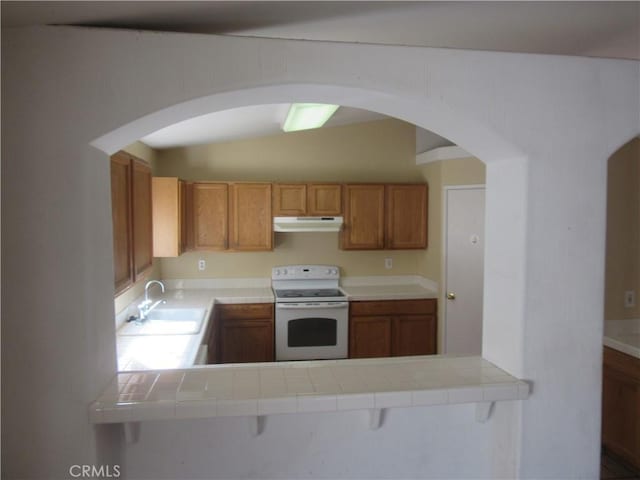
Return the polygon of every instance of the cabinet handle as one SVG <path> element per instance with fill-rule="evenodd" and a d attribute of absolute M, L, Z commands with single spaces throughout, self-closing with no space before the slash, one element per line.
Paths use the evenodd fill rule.
<path fill-rule="evenodd" d="M 456 296 L 457 295 L 453 292 L 448 292 L 446 296 L 447 299 L 451 300 L 455 300 Z"/>

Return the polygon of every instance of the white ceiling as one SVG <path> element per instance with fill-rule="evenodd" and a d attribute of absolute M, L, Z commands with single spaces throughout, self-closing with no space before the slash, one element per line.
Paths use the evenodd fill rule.
<path fill-rule="evenodd" d="M 33 25 L 58 24 L 278 38 L 420 46 L 632 59 L 640 60 L 640 1 L 499 2 L 405 1 L 272 2 L 268 1 L 200 2 L 149 1 L 135 2 L 68 1 L 64 2 L 21 2 L 1 1 L 2 28 Z M 278 133 L 287 105 L 272 105 L 243 108 L 204 116 L 164 129 L 144 138 L 145 143 L 158 148 L 171 146 L 222 141 Z M 384 117 L 360 110 L 341 108 L 327 126 L 365 121 Z M 429 145 L 441 146 L 448 141 L 428 132 L 418 132 L 421 139 Z"/>
<path fill-rule="evenodd" d="M 200 144 L 223 142 L 270 135 L 284 134 L 281 128 L 286 117 L 291 104 L 272 104 L 268 105 L 257 105 L 216 112 L 187 120 L 162 129 L 142 138 L 141 141 L 150 146 L 157 149 Z M 383 119 L 389 117 L 369 111 L 352 108 L 340 107 L 324 126 L 329 127 Z"/>

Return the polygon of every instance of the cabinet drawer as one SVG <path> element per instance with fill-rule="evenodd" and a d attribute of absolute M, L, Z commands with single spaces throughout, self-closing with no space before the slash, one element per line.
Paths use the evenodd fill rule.
<path fill-rule="evenodd" d="M 269 303 L 264 304 L 219 304 L 215 306 L 219 314 L 219 318 L 221 317 L 226 320 L 241 319 L 258 319 L 273 318 L 273 304 Z"/>
<path fill-rule="evenodd" d="M 421 299 L 419 300 L 399 300 L 377 301 L 372 301 L 350 302 L 350 314 L 356 316 L 361 315 L 387 315 L 410 314 L 436 314 L 436 299 Z"/>

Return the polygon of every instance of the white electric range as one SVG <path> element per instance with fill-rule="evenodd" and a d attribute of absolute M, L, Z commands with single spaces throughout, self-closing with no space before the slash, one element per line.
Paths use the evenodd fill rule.
<path fill-rule="evenodd" d="M 347 295 L 339 288 L 340 272 L 339 267 L 323 265 L 291 265 L 272 268 L 272 287 L 276 298 L 275 311 L 275 341 L 276 361 L 348 358 L 348 306 Z"/>

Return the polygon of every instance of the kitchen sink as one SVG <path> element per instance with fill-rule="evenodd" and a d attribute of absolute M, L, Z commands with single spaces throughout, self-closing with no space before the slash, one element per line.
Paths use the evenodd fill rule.
<path fill-rule="evenodd" d="M 198 333 L 202 327 L 206 312 L 206 309 L 196 308 L 156 308 L 148 314 L 147 319 L 142 322 L 133 321 L 125 324 L 117 331 L 118 335 L 189 335 Z"/>

